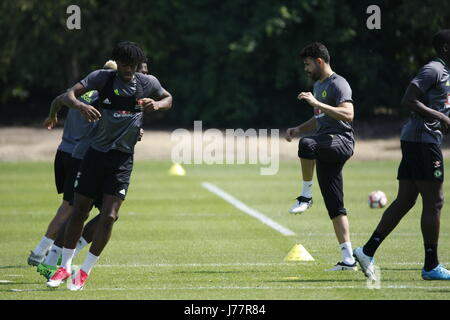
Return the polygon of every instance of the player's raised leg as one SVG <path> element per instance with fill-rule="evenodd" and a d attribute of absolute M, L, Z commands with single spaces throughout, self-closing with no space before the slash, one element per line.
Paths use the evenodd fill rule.
<path fill-rule="evenodd" d="M 290 209 L 289 212 L 295 214 L 303 213 L 312 206 L 313 202 L 312 195 L 313 182 L 313 178 L 315 166 L 315 150 L 317 143 L 313 137 L 305 137 L 300 139 L 299 144 L 299 148 L 298 155 L 300 159 L 301 168 L 302 176 L 303 181 L 301 194 L 297 197 L 295 202 Z"/>

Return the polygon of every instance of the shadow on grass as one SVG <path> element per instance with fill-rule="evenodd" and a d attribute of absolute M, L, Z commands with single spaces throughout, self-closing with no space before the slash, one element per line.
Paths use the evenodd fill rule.
<path fill-rule="evenodd" d="M 1 289 L 0 292 L 18 293 L 27 292 L 55 292 L 56 290 L 47 289 L 43 288 L 44 289 Z"/>
<path fill-rule="evenodd" d="M 413 268 L 383 268 L 382 267 L 381 272 L 386 271 L 410 271 L 421 272 L 421 269 Z"/>
<path fill-rule="evenodd" d="M 0 286 L 3 285 L 3 286 L 6 285 L 40 285 L 44 284 L 45 286 L 45 282 L 40 281 L 32 282 L 19 282 L 11 281 L 13 282 L 1 283 L 0 282 Z"/>
<path fill-rule="evenodd" d="M 18 266 L 0 266 L 0 269 L 19 269 L 30 268 L 30 266 L 20 265 Z"/>
<path fill-rule="evenodd" d="M 220 271 L 202 270 L 199 270 L 195 271 L 177 271 L 172 273 L 179 274 L 219 274 L 236 273 L 246 273 L 249 271 L 238 271 L 240 270 L 232 271 Z"/>
<path fill-rule="evenodd" d="M 275 283 L 317 283 L 336 282 L 352 282 L 356 284 L 358 284 L 362 282 L 366 283 L 366 280 L 343 279 L 334 279 L 336 280 L 330 279 L 325 279 L 321 280 L 309 279 L 304 280 L 300 279 L 284 279 L 280 280 L 276 280 L 268 281 L 266 282 Z"/>

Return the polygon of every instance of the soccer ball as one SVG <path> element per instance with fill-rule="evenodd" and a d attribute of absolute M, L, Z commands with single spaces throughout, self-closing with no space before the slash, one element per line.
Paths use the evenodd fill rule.
<path fill-rule="evenodd" d="M 387 202 L 387 198 L 384 192 L 383 192 L 379 190 L 378 191 L 374 191 L 370 193 L 368 199 L 368 203 L 370 208 L 382 208 L 386 206 Z"/>

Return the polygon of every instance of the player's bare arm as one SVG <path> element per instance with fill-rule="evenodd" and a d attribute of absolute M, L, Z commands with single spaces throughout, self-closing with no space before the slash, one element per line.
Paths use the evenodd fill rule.
<path fill-rule="evenodd" d="M 145 98 L 141 99 L 139 103 L 141 104 L 145 111 L 153 111 L 162 110 L 160 111 L 166 110 L 171 108 L 172 104 L 172 97 L 170 93 L 164 89 L 162 94 L 159 98 L 159 100 L 155 100 L 150 98 Z"/>
<path fill-rule="evenodd" d="M 316 121 L 314 117 L 311 117 L 309 120 L 303 123 L 296 127 L 290 128 L 287 129 L 286 133 L 286 137 L 285 137 L 288 142 L 291 142 L 293 138 L 299 137 L 301 135 L 300 134 L 312 131 L 316 129 Z"/>
<path fill-rule="evenodd" d="M 77 83 L 71 88 L 67 92 L 63 97 L 63 103 L 69 107 L 74 108 L 79 110 L 82 114 L 89 122 L 93 122 L 99 120 L 101 116 L 100 112 L 95 108 L 78 100 L 77 98 L 90 90 L 84 87 L 81 83 Z"/>
<path fill-rule="evenodd" d="M 60 110 L 62 108 L 63 104 L 62 97 L 63 99 L 64 94 L 61 94 L 55 98 L 52 102 L 50 108 L 49 114 L 47 118 L 44 121 L 43 125 L 49 130 L 50 130 L 56 125 L 58 120 L 57 118 L 57 114 Z"/>
<path fill-rule="evenodd" d="M 414 84 L 410 84 L 407 89 L 402 99 L 401 103 L 402 107 L 405 107 L 418 114 L 427 118 L 437 119 L 441 122 L 443 133 L 445 134 L 449 131 L 450 127 L 450 118 L 444 114 L 428 107 L 418 100 L 423 94 L 421 90 L 416 86 Z"/>
<path fill-rule="evenodd" d="M 344 102 L 340 104 L 335 107 L 319 102 L 314 96 L 311 92 L 301 92 L 298 96 L 298 100 L 304 100 L 312 107 L 320 109 L 321 111 L 334 119 L 349 122 L 353 122 L 354 112 L 354 108 L 352 102 Z"/>

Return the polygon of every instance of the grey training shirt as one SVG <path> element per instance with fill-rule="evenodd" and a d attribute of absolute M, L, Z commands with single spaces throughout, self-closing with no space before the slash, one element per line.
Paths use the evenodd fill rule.
<path fill-rule="evenodd" d="M 78 143 L 91 129 L 95 124 L 87 121 L 78 110 L 73 108 L 69 108 L 64 124 L 63 134 L 61 143 L 58 147 L 58 150 L 72 154 L 75 147 Z M 77 99 L 87 104 L 91 104 L 90 99 L 86 100 L 86 94 Z"/>
<path fill-rule="evenodd" d="M 325 104 L 335 107 L 344 102 L 353 102 L 352 97 L 352 91 L 346 79 L 334 73 L 322 82 L 320 81 L 316 81 L 313 88 L 314 97 L 319 101 Z M 353 143 L 354 141 L 353 128 L 351 123 L 334 119 L 324 113 L 319 109 L 314 109 L 314 115 L 317 125 L 317 134 L 338 134 L 348 139 Z"/>
<path fill-rule="evenodd" d="M 100 108 L 101 117 L 98 123 L 98 127 L 91 146 L 98 151 L 107 152 L 110 150 L 117 150 L 128 153 L 134 153 L 134 147 L 137 142 L 142 124 L 143 118 L 143 112 L 125 112 Z M 105 85 L 111 72 L 117 72 L 114 70 L 96 70 L 79 82 L 89 90 L 101 90 Z M 140 75 L 144 79 L 142 86 L 144 96 L 152 98 L 156 100 L 162 96 L 164 90 L 157 78 L 151 75 Z M 136 76 L 130 82 L 123 82 L 116 73 L 113 83 L 113 91 L 117 94 L 125 97 L 134 95 L 136 91 Z"/>
<path fill-rule="evenodd" d="M 448 66 L 442 60 L 438 59 L 430 62 L 421 68 L 416 76 L 410 83 L 415 85 L 423 94 L 419 101 L 430 108 L 445 114 L 448 116 L 450 111 L 450 74 Z M 414 112 L 412 112 L 410 117 L 402 130 L 400 139 L 404 141 L 427 143 L 432 143 L 440 145 L 442 142 L 442 133 L 440 123 L 437 119 L 428 119 Z"/>
<path fill-rule="evenodd" d="M 97 126 L 98 122 L 90 122 L 90 126 L 83 136 L 74 147 L 72 153 L 72 157 L 80 160 L 84 158 L 85 154 L 91 145 L 97 130 Z M 85 103 L 92 105 L 97 105 L 99 97 L 98 91 L 89 91 L 80 97 L 82 102 L 84 100 Z"/>

